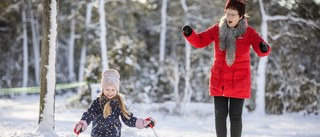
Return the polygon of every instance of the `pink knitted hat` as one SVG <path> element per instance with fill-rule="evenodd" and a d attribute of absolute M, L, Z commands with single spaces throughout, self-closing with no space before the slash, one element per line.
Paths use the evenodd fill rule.
<path fill-rule="evenodd" d="M 102 91 L 106 86 L 112 86 L 116 88 L 118 92 L 119 92 L 119 90 L 120 86 L 119 88 L 120 80 L 120 74 L 118 73 L 119 72 L 113 69 L 108 69 L 106 70 L 102 73 L 101 86 Z"/>

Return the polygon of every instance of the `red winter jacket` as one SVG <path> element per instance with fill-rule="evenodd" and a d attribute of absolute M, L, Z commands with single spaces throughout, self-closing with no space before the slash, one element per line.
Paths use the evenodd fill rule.
<path fill-rule="evenodd" d="M 267 53 L 262 53 L 259 47 L 259 43 L 263 40 L 255 30 L 249 26 L 247 26 L 246 33 L 236 40 L 236 56 L 234 62 L 234 64 L 229 67 L 225 61 L 226 51 L 221 51 L 219 48 L 219 24 L 216 25 L 203 32 L 197 34 L 193 31 L 191 35 L 187 37 L 183 32 L 184 37 L 188 40 L 191 45 L 197 48 L 202 48 L 207 46 L 214 41 L 215 43 L 215 58 L 213 66 L 211 70 L 210 83 L 209 90 L 210 88 L 210 96 L 221 96 L 246 99 L 244 98 L 250 98 L 251 88 L 251 81 L 250 58 L 250 45 L 252 45 L 253 49 L 259 57 L 263 57 L 268 55 L 271 50 L 270 46 L 268 45 L 269 49 Z"/>

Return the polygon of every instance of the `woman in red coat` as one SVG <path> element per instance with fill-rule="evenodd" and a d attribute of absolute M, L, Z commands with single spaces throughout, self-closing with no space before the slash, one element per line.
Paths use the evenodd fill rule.
<path fill-rule="evenodd" d="M 251 88 L 250 54 L 250 45 L 259 57 L 267 56 L 270 53 L 271 49 L 253 28 L 249 27 L 245 15 L 245 3 L 241 0 L 228 0 L 225 7 L 225 16 L 222 17 L 219 24 L 217 24 L 205 31 L 197 34 L 193 30 L 188 24 L 183 27 L 183 34 L 190 44 L 197 48 L 202 48 L 207 46 L 213 42 L 215 42 L 215 58 L 213 66 L 211 70 L 210 83 L 209 87 L 211 96 L 214 96 L 216 133 L 218 137 L 226 137 L 227 133 L 226 120 L 228 114 L 229 114 L 231 126 L 231 137 L 240 137 L 242 130 L 242 111 L 244 99 L 250 98 Z"/>

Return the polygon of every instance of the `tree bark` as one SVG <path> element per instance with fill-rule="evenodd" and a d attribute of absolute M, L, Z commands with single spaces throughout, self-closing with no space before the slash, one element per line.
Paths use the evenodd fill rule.
<path fill-rule="evenodd" d="M 58 5 L 58 0 L 47 0 L 43 1 L 44 8 L 43 12 L 42 29 L 42 39 L 41 58 L 42 58 L 41 62 L 40 95 L 40 104 L 39 115 L 38 126 L 37 130 L 41 132 L 50 130 L 54 130 L 54 113 L 55 107 L 54 102 L 55 96 L 56 74 L 55 70 L 56 60 L 56 56 L 57 34 L 57 27 Z"/>
<path fill-rule="evenodd" d="M 68 47 L 68 56 L 67 54 L 68 60 L 68 73 L 69 73 L 68 77 L 69 81 L 73 81 L 75 80 L 74 65 L 74 50 L 75 34 L 75 19 L 73 18 L 71 19 L 70 32 L 70 37 Z M 74 9 L 71 9 L 71 14 L 74 14 Z"/>
<path fill-rule="evenodd" d="M 191 46 L 187 40 L 185 40 L 185 48 L 186 62 L 186 66 L 185 68 L 186 72 L 185 77 L 185 82 L 184 97 L 183 102 L 185 103 L 190 102 L 192 93 L 190 82 L 190 73 L 191 69 L 190 71 L 191 61 Z M 186 4 L 186 2 L 185 0 L 181 0 L 181 4 L 183 8 L 186 15 L 186 24 L 189 24 L 188 16 L 189 16 L 188 10 L 189 10 Z"/>
<path fill-rule="evenodd" d="M 166 13 L 167 9 L 167 0 L 163 0 L 162 2 L 161 15 L 161 26 L 160 41 L 160 56 L 159 58 L 160 62 L 163 62 L 165 57 L 165 52 L 166 36 L 166 25 L 167 11 Z"/>
<path fill-rule="evenodd" d="M 185 109 L 186 103 L 188 103 L 190 102 L 192 93 L 190 81 L 190 76 L 191 68 L 190 70 L 191 64 L 191 46 L 187 40 L 185 38 L 185 58 L 186 62 L 185 71 L 185 85 L 183 103 L 181 103 L 180 113 L 183 115 L 185 113 Z M 188 7 L 186 3 L 186 0 L 182 0 L 180 1 L 183 9 L 186 16 L 186 22 L 184 23 L 188 24 L 190 23 L 188 18 L 189 16 L 189 11 Z"/>
<path fill-rule="evenodd" d="M 38 86 L 40 83 L 40 59 L 39 44 L 38 36 L 40 36 L 37 34 L 38 30 L 35 23 L 33 10 L 32 9 L 31 0 L 29 0 L 28 3 L 30 18 L 30 22 L 32 33 L 32 40 L 34 56 L 35 73 L 35 81 Z"/>
<path fill-rule="evenodd" d="M 107 34 L 105 18 L 105 10 L 104 8 L 105 0 L 100 0 L 99 11 L 100 17 L 99 19 L 101 32 L 100 39 L 101 53 L 102 65 L 102 69 L 105 70 L 109 68 L 109 64 L 107 56 L 107 49 L 106 38 Z"/>
<path fill-rule="evenodd" d="M 80 63 L 79 68 L 79 73 L 78 80 L 79 82 L 83 81 L 83 77 L 84 73 L 86 53 L 87 49 L 88 33 L 89 27 L 88 27 L 91 21 L 92 9 L 92 3 L 88 3 L 86 6 L 86 14 L 85 25 L 85 29 L 83 37 L 83 45 L 81 51 Z"/>
<path fill-rule="evenodd" d="M 24 0 L 22 0 L 22 16 L 23 26 L 22 24 L 23 30 L 23 78 L 22 87 L 27 87 L 28 79 L 28 68 L 29 64 L 28 59 L 28 44 L 27 29 L 27 25 L 26 16 L 25 11 L 26 13 L 25 7 Z"/>

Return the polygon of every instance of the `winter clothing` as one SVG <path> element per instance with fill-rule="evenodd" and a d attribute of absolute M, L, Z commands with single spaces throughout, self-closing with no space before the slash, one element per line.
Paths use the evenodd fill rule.
<path fill-rule="evenodd" d="M 138 119 L 125 109 L 125 102 L 119 93 L 120 76 L 117 70 L 111 69 L 107 69 L 102 73 L 101 86 L 102 90 L 109 86 L 116 87 L 117 91 L 116 95 L 111 99 L 104 94 L 102 91 L 97 98 L 92 102 L 86 112 L 84 112 L 80 121 L 76 126 L 74 130 L 75 133 L 78 134 L 86 129 L 88 125 L 92 122 L 91 137 L 96 137 L 100 136 L 105 137 L 105 136 L 110 137 L 121 137 L 121 128 L 122 126 L 119 120 L 120 115 L 123 122 L 130 127 L 136 127 L 140 129 L 146 128 L 146 126 L 152 122 L 148 120 Z M 154 122 L 155 123 L 154 119 L 148 118 Z"/>
<path fill-rule="evenodd" d="M 215 112 L 215 119 L 216 133 L 218 137 L 226 137 L 227 135 L 226 119 L 229 113 L 230 121 L 231 137 L 241 137 L 242 127 L 242 112 L 244 100 L 246 98 L 250 98 L 251 90 L 251 81 L 250 58 L 250 45 L 259 57 L 267 56 L 270 53 L 271 49 L 264 41 L 254 29 L 247 25 L 247 21 L 244 15 L 245 13 L 245 3 L 241 0 L 228 0 L 225 7 L 225 16 L 221 18 L 220 23 L 215 25 L 207 30 L 197 34 L 192 31 L 190 35 L 187 35 L 185 29 L 183 29 L 184 33 L 184 37 L 188 40 L 190 44 L 197 48 L 202 48 L 208 46 L 210 43 L 215 42 L 215 60 L 211 72 L 209 88 L 210 95 L 214 96 Z"/>
<path fill-rule="evenodd" d="M 268 47 L 268 52 L 262 52 L 259 46 L 260 42 L 264 42 L 257 32 L 247 24 L 247 22 L 245 18 L 239 21 L 238 25 L 234 28 L 229 28 L 225 17 L 222 18 L 219 24 L 217 24 L 205 31 L 197 34 L 192 31 L 191 35 L 187 36 L 183 33 L 184 37 L 188 40 L 191 45 L 197 48 L 202 48 L 208 46 L 210 43 L 215 42 L 215 58 L 213 66 L 211 70 L 210 85 L 210 96 L 220 96 L 238 98 L 250 98 L 251 88 L 251 82 L 250 59 L 250 45 L 252 45 L 253 49 L 259 57 L 267 56 L 270 52 L 271 48 L 266 44 Z"/>
<path fill-rule="evenodd" d="M 269 49 L 267 44 L 264 42 L 260 42 L 259 47 L 262 53 L 266 53 Z"/>
<path fill-rule="evenodd" d="M 144 119 L 140 118 L 136 120 L 136 126 L 138 129 L 142 129 L 146 127 L 148 127 L 146 126 L 152 122 L 149 120 Z"/>
<path fill-rule="evenodd" d="M 112 86 L 116 88 L 119 93 L 120 83 L 120 74 L 118 73 L 119 72 L 113 69 L 108 69 L 106 70 L 102 73 L 101 86 L 102 90 L 103 89 L 107 86 Z"/>
<path fill-rule="evenodd" d="M 239 14 L 240 18 L 242 16 L 244 16 L 245 12 L 245 3 L 241 0 L 228 0 L 225 6 L 225 12 L 226 14 L 226 10 L 230 8 L 231 9 L 237 10 Z"/>
<path fill-rule="evenodd" d="M 87 126 L 87 122 L 84 120 L 80 120 L 76 126 L 74 131 L 77 135 L 78 134 L 86 130 L 88 125 Z"/>
<path fill-rule="evenodd" d="M 155 126 L 156 122 L 152 117 L 150 117 L 145 120 L 150 121 L 150 124 L 147 125 L 146 128 L 150 127 L 153 128 Z"/>
<path fill-rule="evenodd" d="M 185 35 L 188 36 L 190 36 L 192 34 L 192 30 L 190 26 L 188 25 L 184 25 L 186 26 L 183 26 L 182 30 L 183 30 Z"/>
<path fill-rule="evenodd" d="M 243 19 L 239 21 L 238 26 L 239 27 L 233 28 L 229 28 L 227 24 L 227 21 L 225 17 L 223 17 L 220 22 L 219 27 L 219 47 L 221 51 L 226 51 L 226 57 L 225 55 L 226 61 L 228 66 L 230 66 L 234 63 L 236 51 L 236 40 L 244 34 L 245 34 L 247 28 L 246 21 Z"/>
<path fill-rule="evenodd" d="M 134 117 L 132 113 L 129 115 L 130 119 L 127 119 L 122 112 L 120 108 L 119 104 L 117 100 L 111 100 L 110 104 L 112 111 L 112 113 L 106 118 L 104 118 L 103 113 L 103 109 L 108 100 L 108 99 L 104 97 L 100 98 L 99 96 L 98 98 L 94 100 L 86 112 L 83 113 L 81 120 L 85 120 L 88 125 L 92 122 L 92 127 L 91 136 L 94 137 L 100 136 L 117 137 L 121 136 L 121 128 L 122 126 L 120 120 L 119 122 L 119 117 L 120 115 L 122 120 L 127 126 L 132 127 L 136 127 L 136 123 L 137 119 L 138 118 Z"/>
<path fill-rule="evenodd" d="M 241 137 L 242 125 L 242 111 L 244 100 L 244 99 L 233 98 L 225 97 L 220 97 L 216 96 L 218 97 L 214 97 L 215 110 L 215 114 L 216 120 L 215 118 L 216 132 L 218 137 L 226 137 L 227 135 L 227 130 L 226 121 L 228 113 L 228 109 L 229 110 L 230 124 L 231 137 Z"/>

